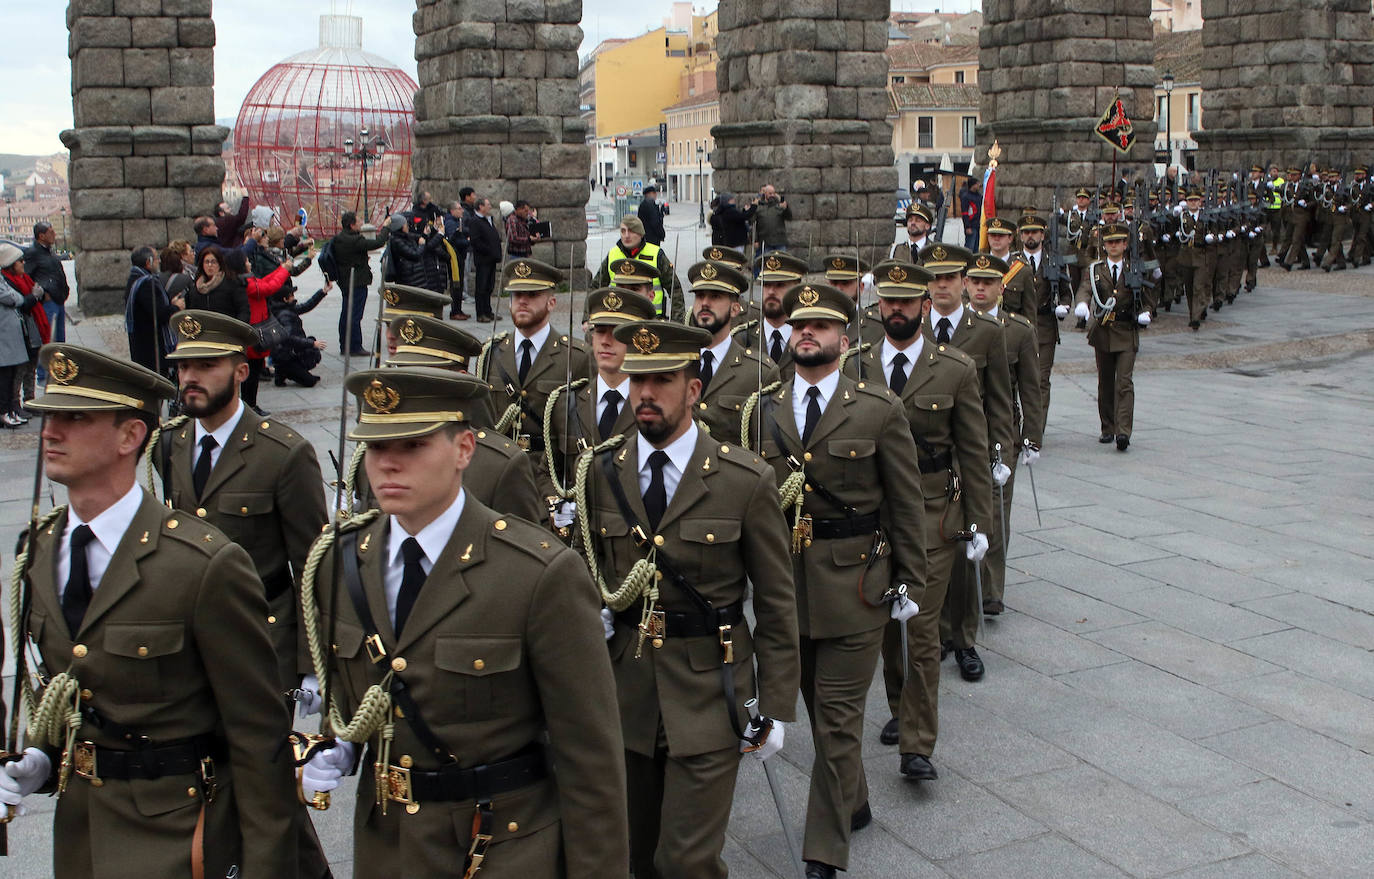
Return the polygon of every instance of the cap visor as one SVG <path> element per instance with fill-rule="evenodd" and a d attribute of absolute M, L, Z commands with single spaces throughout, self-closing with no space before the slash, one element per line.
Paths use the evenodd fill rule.
<path fill-rule="evenodd" d="M 348 433 L 348 439 L 356 441 L 375 441 L 421 437 L 435 432 L 449 424 L 463 425 L 467 422 L 453 421 L 412 423 L 392 422 L 357 423 Z"/>

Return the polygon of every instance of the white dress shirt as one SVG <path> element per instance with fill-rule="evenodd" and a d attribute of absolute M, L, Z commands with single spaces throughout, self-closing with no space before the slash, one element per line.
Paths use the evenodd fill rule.
<path fill-rule="evenodd" d="M 908 246 L 913 262 L 915 261 L 920 250 L 926 246 L 929 241 L 929 233 L 918 239 L 912 239 L 909 235 L 907 243 L 905 242 Z M 889 259 L 893 258 L 896 246 L 901 242 L 894 242 L 889 251 Z"/>
<path fill-rule="evenodd" d="M 709 350 L 712 354 L 712 360 L 713 378 L 718 373 L 730 347 L 731 341 L 731 336 L 727 333 L 723 341 L 713 346 L 700 349 L 702 354 Z M 788 335 L 790 338 L 790 323 L 788 326 L 789 331 Z M 768 339 L 771 345 L 771 332 Z M 786 344 L 786 337 L 783 342 Z"/>
<path fill-rule="evenodd" d="M 955 311 L 948 315 L 942 315 L 937 310 L 932 309 L 929 316 L 931 321 L 931 327 L 932 337 L 938 338 L 938 329 L 937 325 L 942 318 L 947 318 L 950 324 L 950 331 L 951 339 L 956 333 L 961 323 L 964 312 L 964 307 L 961 303 Z"/>
<path fill-rule="evenodd" d="M 1108 277 L 1111 278 L 1114 270 L 1117 282 L 1121 281 L 1124 276 L 1124 260 L 1116 262 L 1107 259 L 1104 263 Z"/>
<path fill-rule="evenodd" d="M 924 340 L 922 333 L 917 333 L 914 337 L 914 342 L 904 349 L 898 349 L 892 344 L 891 340 L 885 337 L 881 349 L 881 360 L 883 373 L 890 388 L 893 369 L 893 361 L 898 353 L 905 354 L 907 358 L 906 369 L 907 378 L 911 379 L 912 369 L 919 359 L 923 350 Z"/>
<path fill-rule="evenodd" d="M 607 384 L 603 376 L 599 372 L 597 378 L 595 406 L 595 414 L 598 424 L 606 408 L 605 395 L 609 390 L 614 390 L 620 394 L 618 415 L 629 403 L 629 379 L 627 375 L 623 375 L 620 385 L 613 387 Z"/>
<path fill-rule="evenodd" d="M 682 476 L 690 462 L 697 440 L 699 429 L 693 420 L 685 433 L 662 450 L 668 455 L 669 461 L 663 468 L 663 477 L 666 501 L 665 510 L 671 503 Z M 653 471 L 648 462 L 649 457 L 656 449 L 641 433 L 637 433 L 639 469 L 638 478 L 641 497 L 648 490 Z"/>
<path fill-rule="evenodd" d="M 70 543 L 73 530 L 83 524 L 88 525 L 95 538 L 86 545 L 87 567 L 92 592 L 97 589 L 114 553 L 136 514 L 143 500 L 143 491 L 136 481 L 130 490 L 116 502 L 88 522 L 83 521 L 72 506 L 68 506 L 67 521 L 57 552 L 56 573 L 60 601 L 70 574 Z"/>
<path fill-rule="evenodd" d="M 389 517 L 388 560 L 384 578 L 385 597 L 388 615 L 394 628 L 397 602 L 404 572 L 402 546 L 405 540 L 413 536 L 419 544 L 424 554 L 420 563 L 427 576 L 445 548 L 461 516 L 465 503 L 465 489 L 460 489 L 456 498 L 448 508 L 416 534 L 409 534 L 394 515 Z"/>
<path fill-rule="evenodd" d="M 792 325 L 786 321 L 779 327 L 774 327 L 765 320 L 761 324 L 763 331 L 763 346 L 765 352 L 771 354 L 774 331 L 779 332 L 781 336 L 781 343 L 783 351 L 787 350 L 792 332 Z"/>
<path fill-rule="evenodd" d="M 236 429 L 244 414 L 246 407 L 240 398 L 235 414 L 214 431 L 207 431 L 200 420 L 196 420 L 195 437 L 196 442 L 191 454 L 191 466 L 193 474 L 201 453 L 200 444 L 203 437 L 207 435 L 212 436 L 217 443 L 211 451 L 211 472 L 217 463 L 220 456 Z"/>
<path fill-rule="evenodd" d="M 807 392 L 813 385 L 803 379 L 798 375 L 794 375 L 793 386 L 792 408 L 799 437 L 804 431 L 806 420 L 806 413 L 809 403 Z M 828 375 L 815 385 L 820 390 L 818 403 L 823 416 L 829 402 L 836 391 L 839 380 L 839 371 L 837 370 Z"/>
<path fill-rule="evenodd" d="M 531 363 L 538 356 L 545 344 L 551 332 L 551 324 L 546 321 L 542 328 L 531 335 L 526 335 L 522 330 L 517 330 L 514 341 L 515 347 L 515 361 L 518 368 L 523 354 L 523 342 L 527 339 L 532 342 L 533 349 L 531 356 Z"/>

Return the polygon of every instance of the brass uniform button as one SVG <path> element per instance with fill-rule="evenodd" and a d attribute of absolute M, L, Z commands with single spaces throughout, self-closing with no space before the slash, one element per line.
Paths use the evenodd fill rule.
<path fill-rule="evenodd" d="M 412 815 L 417 814 L 420 810 L 420 804 L 416 803 L 410 803 L 406 805 L 406 812 Z"/>
<path fill-rule="evenodd" d="M 260 429 L 267 429 L 269 426 L 269 422 L 265 421 L 263 421 L 260 425 Z"/>
<path fill-rule="evenodd" d="M 196 515 L 201 518 L 207 517 L 207 509 L 201 507 L 196 510 Z"/>
<path fill-rule="evenodd" d="M 807 492 L 812 492 L 813 490 L 812 486 L 808 483 L 809 484 L 804 484 L 804 490 Z"/>
<path fill-rule="evenodd" d="M 240 511 L 241 514 L 247 514 L 249 509 L 245 506 L 241 506 Z"/>
<path fill-rule="evenodd" d="M 400 759 L 399 763 L 402 768 L 411 768 L 413 765 L 413 758 L 409 755 L 403 755 Z"/>
<path fill-rule="evenodd" d="M 84 658 L 88 652 L 88 648 L 83 644 L 77 644 L 72 649 L 72 653 L 75 658 Z"/>
<path fill-rule="evenodd" d="M 804 461 L 808 462 L 812 461 L 813 457 L 812 453 L 808 451 L 804 453 L 803 457 Z"/>
<path fill-rule="evenodd" d="M 502 531 L 506 530 L 507 526 L 507 522 L 503 519 L 499 519 L 494 522 L 493 527 L 498 531 Z"/>
<path fill-rule="evenodd" d="M 485 429 L 481 431 L 478 431 L 477 435 L 479 439 L 484 438 L 487 436 Z"/>
<path fill-rule="evenodd" d="M 662 535 L 655 535 L 653 539 L 655 546 L 660 547 L 664 546 L 665 540 Z"/>
<path fill-rule="evenodd" d="M 187 788 L 187 795 L 192 798 L 196 797 L 197 793 L 197 789 L 193 786 Z"/>
<path fill-rule="evenodd" d="M 391 667 L 394 672 L 404 672 L 407 667 L 407 661 L 402 657 L 395 657 L 391 663 Z"/>
<path fill-rule="evenodd" d="M 519 824 L 514 821 L 508 823 L 507 828 L 508 832 L 514 833 L 519 830 Z"/>
<path fill-rule="evenodd" d="M 139 646 L 137 649 L 137 653 L 140 658 L 146 658 L 149 652 L 147 646 Z"/>
<path fill-rule="evenodd" d="M 90 701 L 93 697 L 93 692 L 89 689 L 82 689 L 80 692 L 80 696 L 83 701 Z"/>
<path fill-rule="evenodd" d="M 866 382 L 859 382 L 857 386 L 860 389 L 864 389 L 866 386 Z"/>
<path fill-rule="evenodd" d="M 482 671 L 485 667 L 485 662 L 480 658 L 473 661 L 472 665 L 474 670 Z"/>
<path fill-rule="evenodd" d="M 706 533 L 706 541 L 709 543 L 713 543 L 715 540 L 715 535 L 712 533 Z"/>
<path fill-rule="evenodd" d="M 855 458 L 856 456 L 856 451 L 852 449 L 849 453 L 850 458 Z"/>
<path fill-rule="evenodd" d="M 270 624 L 274 624 L 278 621 L 275 615 L 269 615 L 267 618 L 267 622 Z"/>
<path fill-rule="evenodd" d="M 167 528 L 173 530 L 177 528 L 180 522 L 176 519 L 170 519 L 167 523 Z"/>
<path fill-rule="evenodd" d="M 708 407 L 706 403 L 702 401 L 699 405 L 700 410 L 706 410 Z"/>

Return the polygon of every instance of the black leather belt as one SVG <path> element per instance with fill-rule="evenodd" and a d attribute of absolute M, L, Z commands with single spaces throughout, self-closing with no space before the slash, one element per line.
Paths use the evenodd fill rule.
<path fill-rule="evenodd" d="M 665 627 L 664 636 L 668 638 L 711 636 L 718 637 L 721 627 L 739 625 L 744 619 L 742 600 L 706 613 L 690 612 L 662 611 Z M 616 614 L 616 621 L 632 629 L 637 628 L 642 620 L 639 610 L 626 610 Z"/>
<path fill-rule="evenodd" d="M 495 796 L 525 787 L 547 777 L 548 772 L 543 745 L 533 743 L 509 758 L 465 769 L 453 764 L 434 771 L 426 771 L 390 766 L 387 780 L 387 796 L 391 801 L 407 803 L 480 801 L 489 802 Z"/>
<path fill-rule="evenodd" d="M 849 518 L 823 519 L 814 519 L 811 524 L 812 539 L 839 539 L 864 535 L 871 535 L 880 528 L 878 514 L 874 512 Z"/>
<path fill-rule="evenodd" d="M 74 746 L 73 765 L 78 775 L 92 779 L 140 779 L 153 780 L 169 776 L 201 774 L 203 759 L 219 762 L 227 761 L 227 749 L 222 741 L 209 733 L 199 736 L 170 743 L 126 750 L 111 749 L 88 742 L 79 742 Z"/>
<path fill-rule="evenodd" d="M 947 450 L 932 457 L 918 457 L 918 464 L 919 472 L 923 474 L 935 473 L 949 469 L 951 462 L 951 453 Z"/>
<path fill-rule="evenodd" d="M 293 579 L 286 569 L 282 569 L 273 575 L 263 579 L 266 597 L 269 602 L 274 600 L 293 586 Z"/>

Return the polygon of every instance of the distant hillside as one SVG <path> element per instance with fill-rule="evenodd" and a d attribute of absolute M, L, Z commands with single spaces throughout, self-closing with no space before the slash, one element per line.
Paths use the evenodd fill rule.
<path fill-rule="evenodd" d="M 21 183 L 32 172 L 39 161 L 48 161 L 59 176 L 65 177 L 68 160 L 68 154 L 64 152 L 48 155 L 28 155 L 0 153 L 0 174 L 3 174 L 7 185 L 17 182 Z"/>

